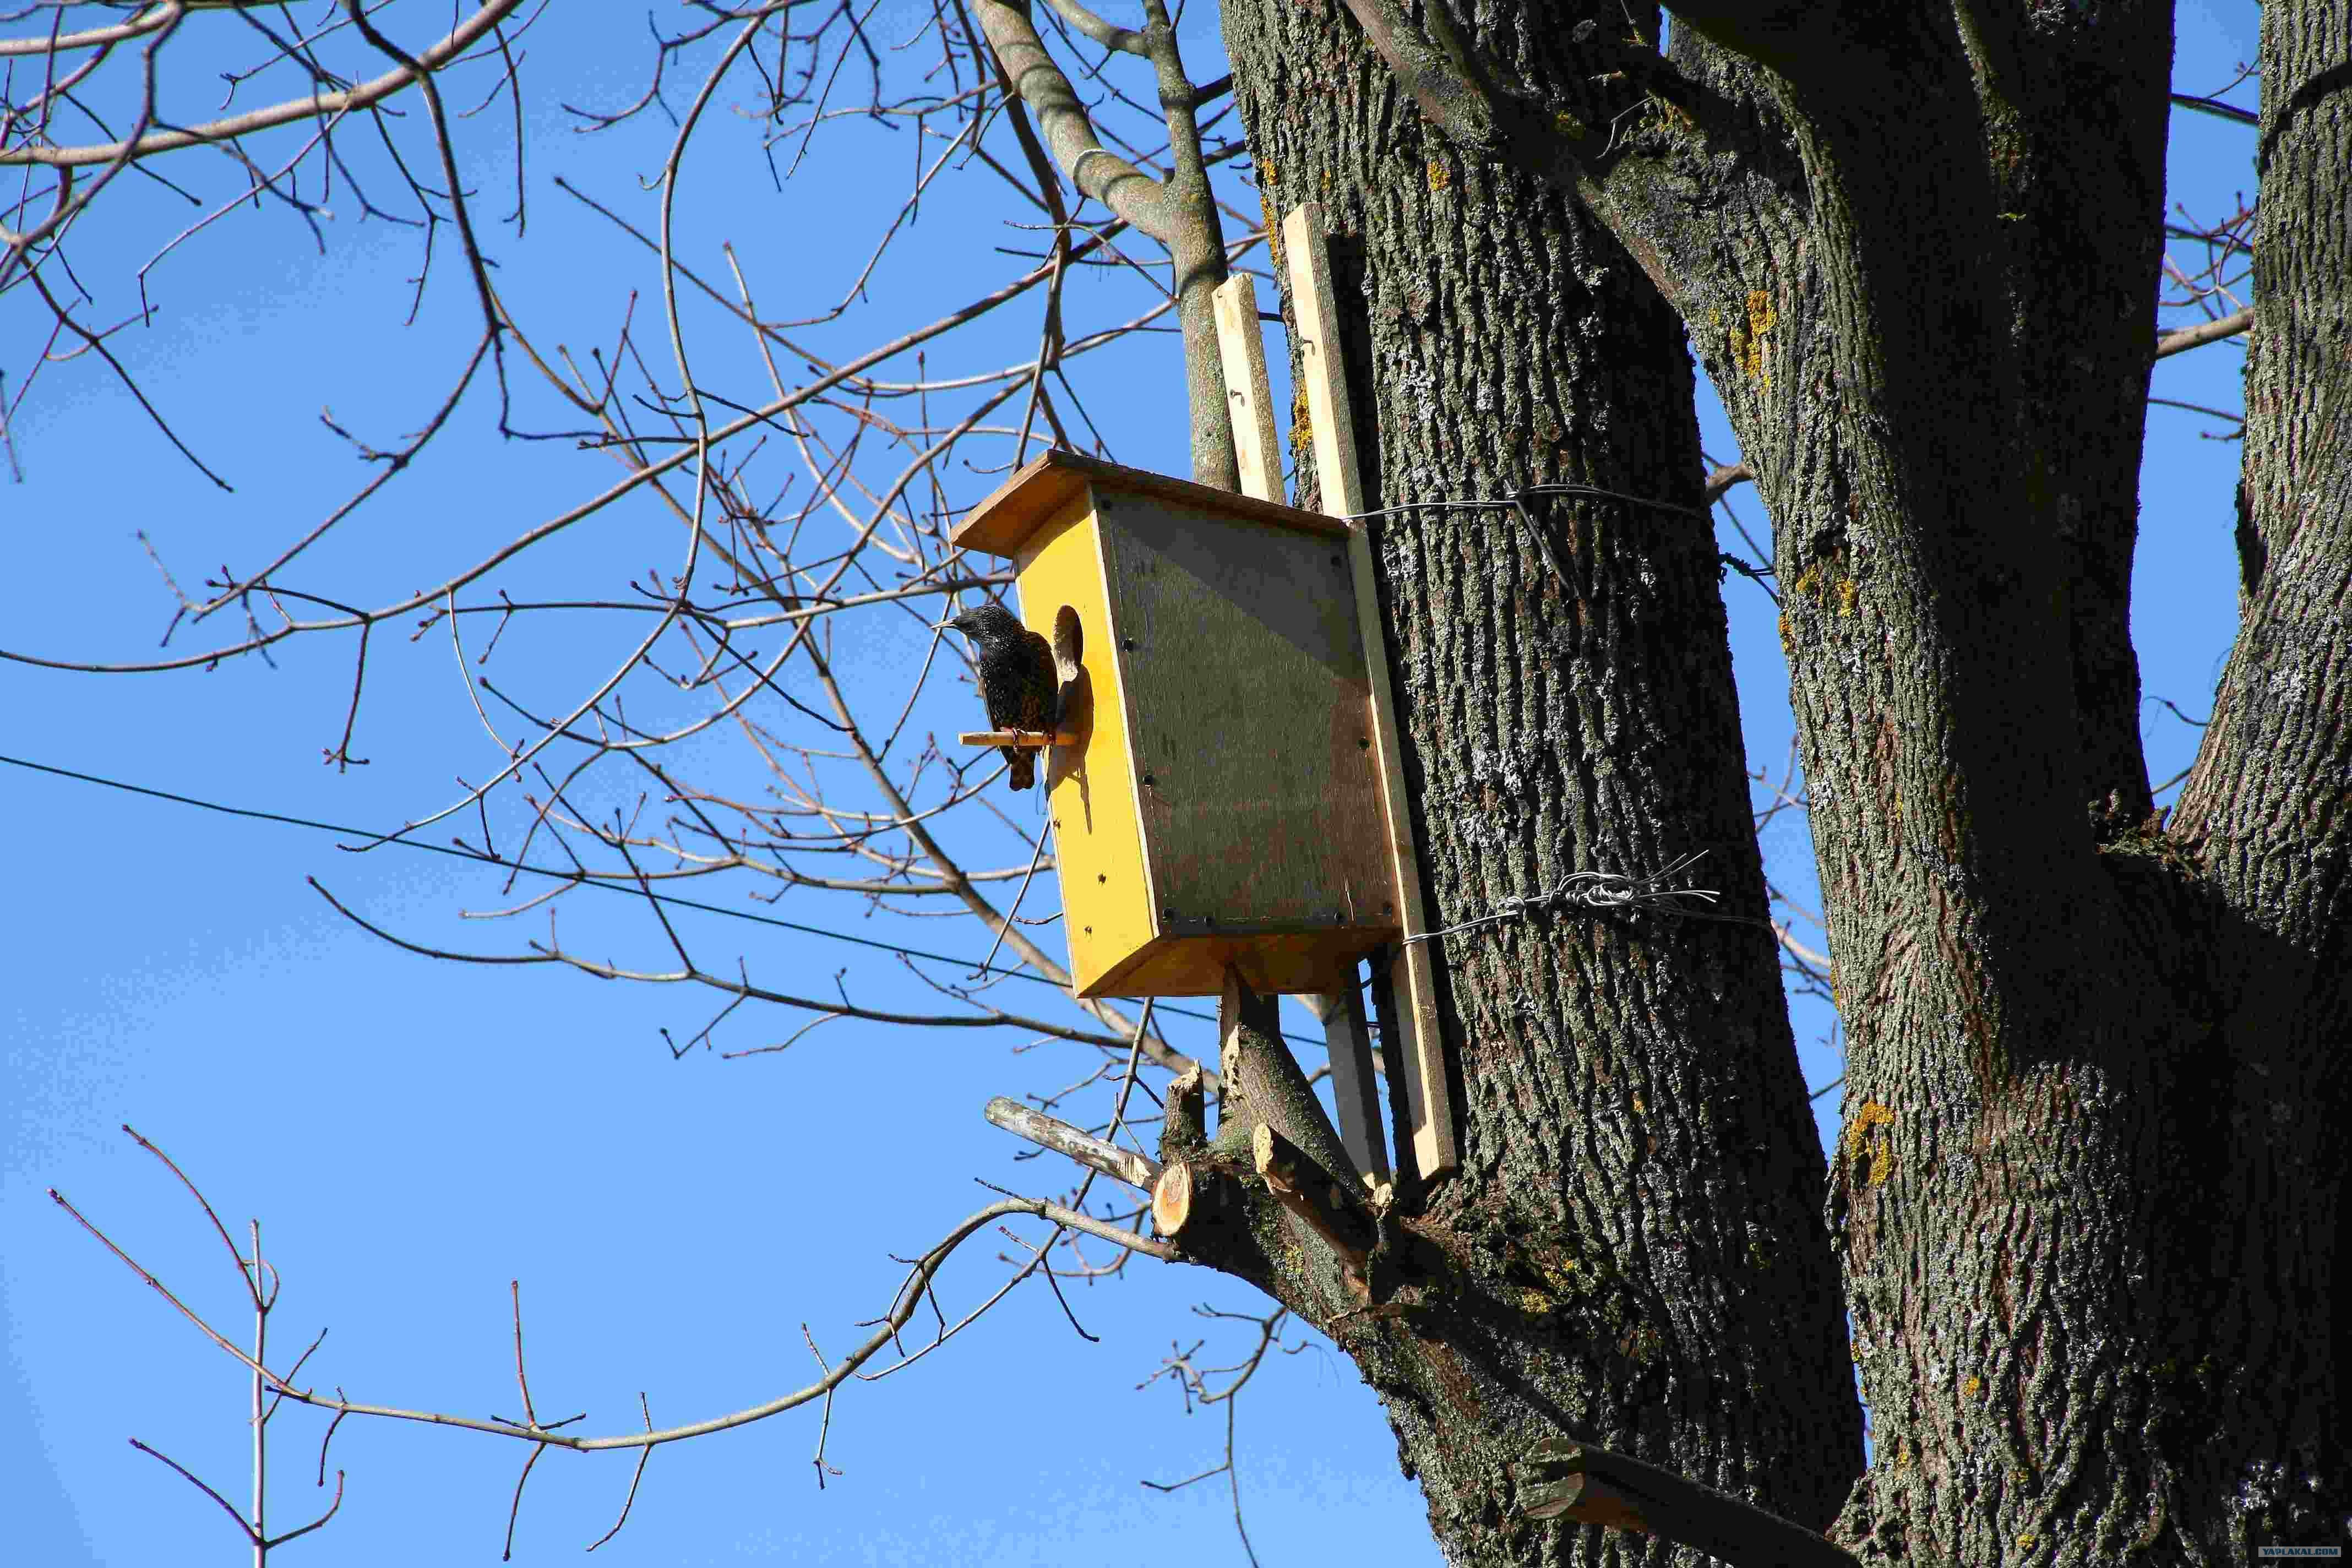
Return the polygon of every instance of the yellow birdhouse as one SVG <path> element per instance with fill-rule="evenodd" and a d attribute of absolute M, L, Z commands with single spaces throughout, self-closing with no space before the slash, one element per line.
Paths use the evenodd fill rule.
<path fill-rule="evenodd" d="M 1078 995 L 1218 995 L 1231 964 L 1260 993 L 1318 994 L 1353 988 L 1356 962 L 1400 931 L 1346 524 L 1333 519 L 1057 450 L 1027 464 L 953 531 L 954 544 L 1015 561 L 1022 620 L 1069 655 L 1061 735 L 1045 764 L 1071 969 Z"/>

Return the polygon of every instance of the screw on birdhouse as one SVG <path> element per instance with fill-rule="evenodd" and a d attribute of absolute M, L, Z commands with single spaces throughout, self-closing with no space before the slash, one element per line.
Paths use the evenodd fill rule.
<path fill-rule="evenodd" d="M 1359 743 L 1360 749 L 1369 750 L 1370 743 L 1370 737 L 1359 737 Z"/>
<path fill-rule="evenodd" d="M 1121 647 L 1123 650 L 1131 652 L 1135 650 L 1137 647 L 1136 640 L 1131 637 L 1121 639 Z"/>

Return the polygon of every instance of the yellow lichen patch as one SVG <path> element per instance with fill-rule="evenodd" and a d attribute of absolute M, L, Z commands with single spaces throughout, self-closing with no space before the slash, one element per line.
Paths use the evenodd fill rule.
<path fill-rule="evenodd" d="M 1427 166 L 1427 176 L 1430 190 L 1434 193 L 1445 191 L 1452 183 L 1453 176 L 1449 166 L 1440 159 L 1431 159 Z"/>
<path fill-rule="evenodd" d="M 1982 1381 L 1979 1376 L 1970 1375 L 1962 1382 L 1961 1390 L 1964 1397 L 1974 1398 L 1981 1392 Z"/>
<path fill-rule="evenodd" d="M 1746 300 L 1747 318 L 1745 324 L 1734 322 L 1729 334 L 1733 356 L 1748 378 L 1767 389 L 1770 384 L 1764 357 L 1767 335 L 1777 326 L 1777 314 L 1768 292 L 1759 289 L 1750 291 Z"/>
<path fill-rule="evenodd" d="M 2020 1551 L 2031 1552 L 2036 1544 L 2038 1539 L 2036 1535 L 2030 1533 L 2021 1535 L 2017 1539 L 2017 1544 Z"/>
<path fill-rule="evenodd" d="M 1891 1128 L 1896 1119 L 1891 1110 L 1880 1102 L 1866 1100 L 1856 1110 L 1841 1137 L 1848 1162 L 1858 1163 L 1867 1160 L 1864 1179 L 1866 1185 L 1878 1186 L 1890 1178 L 1895 1166 L 1890 1141 L 1882 1130 Z"/>
<path fill-rule="evenodd" d="M 1845 1128 L 1844 1135 L 1851 1152 L 1858 1153 L 1874 1128 L 1892 1125 L 1895 1119 L 1892 1110 L 1882 1103 L 1874 1100 L 1865 1100 L 1857 1108 L 1853 1121 Z"/>
<path fill-rule="evenodd" d="M 1894 1468 L 1899 1470 L 1907 1468 L 1911 1463 L 1915 1456 L 1906 1440 L 1898 1438 L 1893 1462 Z"/>
<path fill-rule="evenodd" d="M 1839 614 L 1843 616 L 1851 617 L 1854 613 L 1858 592 L 1858 583 L 1851 578 L 1840 579 L 1836 586 L 1839 602 Z"/>
<path fill-rule="evenodd" d="M 1558 133 L 1570 139 L 1581 140 L 1587 133 L 1587 129 L 1583 122 L 1575 116 L 1563 110 L 1555 114 L 1552 126 Z"/>
<path fill-rule="evenodd" d="M 1685 109 L 1670 100 L 1653 95 L 1647 99 L 1646 129 L 1665 133 L 1689 133 L 1696 131 L 1696 121 Z"/>
<path fill-rule="evenodd" d="M 1790 592 L 1800 595 L 1811 595 L 1820 587 L 1820 570 L 1818 563 L 1807 567 L 1790 586 Z"/>
<path fill-rule="evenodd" d="M 1542 1316 L 1550 1313 L 1554 1309 L 1555 1303 L 1540 1291 L 1530 1288 L 1521 1289 L 1519 1300 L 1520 1310 L 1528 1316 Z"/>

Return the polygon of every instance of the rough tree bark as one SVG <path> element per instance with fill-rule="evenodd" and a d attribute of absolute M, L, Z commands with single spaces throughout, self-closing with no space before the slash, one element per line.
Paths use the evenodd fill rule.
<path fill-rule="evenodd" d="M 1509 507 L 1391 516 L 1374 525 L 1428 879 L 1441 923 L 1469 918 L 1580 870 L 1649 870 L 1696 847 L 1739 913 L 1763 915 L 1714 543 L 1702 514 L 1691 381 L 1678 325 L 1622 248 L 1536 177 L 1463 157 L 1428 129 L 1338 10 L 1228 0 L 1226 38 L 1269 216 L 1315 199 L 1347 242 L 1336 257 L 1370 502 L 1507 496 L 1529 482 L 1581 481 L 1669 503 L 1547 499 L 1525 524 Z M 1465 1113 L 1461 1172 L 1397 1207 L 1369 1302 L 1352 1300 L 1313 1247 L 1274 1240 L 1266 1268 L 1279 1295 L 1332 1331 L 1382 1395 L 1445 1551 L 1460 1563 L 1528 1562 L 1613 1551 L 1582 1525 L 1520 1517 L 1508 1468 L 1545 1439 L 1572 1432 L 1825 1527 L 1861 1466 L 1860 1433 L 1832 1261 L 1818 1211 L 1821 1156 L 1788 1028 L 1771 936 L 1749 925 L 1588 914 L 1539 917 L 1446 940 L 1444 1022 Z M 1528 68 L 1570 69 L 1565 50 L 1547 45 Z"/>
<path fill-rule="evenodd" d="M 1686 505 L 1699 495 L 1682 329 L 1719 387 L 1774 521 L 1786 645 L 1849 1043 L 1844 1133 L 1830 1169 L 1827 1237 L 1814 1210 L 1821 1170 L 1766 937 L 1662 916 L 1535 918 L 1449 941 L 1444 1026 L 1463 1068 L 1463 1171 L 1384 1215 L 1368 1302 L 1264 1205 L 1183 1243 L 1325 1323 L 1381 1392 L 1450 1559 L 1476 1563 L 1640 1556 L 1637 1539 L 1518 1517 L 1506 1465 L 1546 1436 L 1570 1429 L 1749 1497 L 1877 1558 L 1958 1563 L 2241 1562 L 2260 1543 L 2342 1541 L 2347 1521 L 2343 1311 L 2332 1300 L 2345 1221 L 2347 969 L 2352 450 L 2352 21 L 2340 0 L 2281 0 L 2264 9 L 2262 228 L 2242 521 L 2246 620 L 2197 770 L 2168 827 L 2149 808 L 2127 609 L 2162 206 L 2168 7 L 1695 7 L 1661 57 L 1654 13 L 1430 0 L 1227 0 L 1227 45 L 1270 216 L 1313 199 L 1330 214 L 1374 504 L 1502 496 L 1530 481 L 1570 479 Z M 1514 512 L 1411 511 L 1376 525 L 1426 879 L 1447 922 L 1589 868 L 1643 869 L 1704 845 L 1741 913 L 1761 911 L 1712 544 L 1689 513 L 1596 499 Z M 1874 1468 L 1861 1468 L 1841 1308 L 1874 1421 Z"/>

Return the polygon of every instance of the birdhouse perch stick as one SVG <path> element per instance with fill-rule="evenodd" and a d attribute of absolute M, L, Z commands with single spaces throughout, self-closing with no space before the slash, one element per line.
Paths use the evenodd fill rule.
<path fill-rule="evenodd" d="M 1068 731 L 1049 732 L 1005 730 L 959 733 L 957 739 L 960 745 L 982 748 L 999 748 L 1008 746 L 1038 749 L 1055 747 L 1073 747 L 1079 744 L 1079 737 Z"/>

